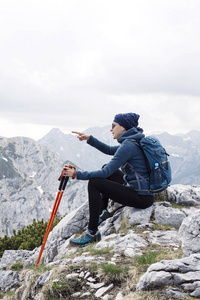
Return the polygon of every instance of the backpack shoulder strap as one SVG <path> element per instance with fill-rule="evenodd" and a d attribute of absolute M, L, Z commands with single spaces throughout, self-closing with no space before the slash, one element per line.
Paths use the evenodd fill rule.
<path fill-rule="evenodd" d="M 135 144 L 141 148 L 143 147 L 141 146 L 139 140 L 133 139 L 127 139 L 124 141 L 129 141 Z"/>
<path fill-rule="evenodd" d="M 145 160 L 148 171 L 150 174 L 150 169 L 151 171 L 150 166 L 150 165 L 148 160 L 143 150 L 143 148 L 140 143 L 140 140 L 132 139 L 127 139 L 125 140 L 130 141 L 137 145 L 142 151 L 144 155 Z"/>

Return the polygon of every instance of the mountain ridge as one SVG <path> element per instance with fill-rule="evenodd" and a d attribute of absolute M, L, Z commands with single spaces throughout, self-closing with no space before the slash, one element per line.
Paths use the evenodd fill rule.
<path fill-rule="evenodd" d="M 159 134 L 149 133 L 146 135 L 152 135 L 158 138 L 170 156 L 169 158 L 172 166 L 172 184 L 200 184 L 200 176 L 196 170 L 200 168 L 199 156 L 200 152 L 200 132 L 196 130 L 192 130 L 187 133 L 182 135 L 173 135 L 165 131 Z M 70 134 L 64 134 L 59 129 L 59 134 L 52 136 L 52 131 L 37 142 L 48 146 L 59 155 L 62 159 L 66 159 L 67 157 L 83 170 L 93 171 L 99 169 L 112 158 L 111 157 L 101 153 L 92 147 L 90 147 L 84 142 L 80 143 L 74 135 Z M 94 127 L 86 129 L 85 132 L 94 136 L 103 142 L 109 145 L 117 145 L 116 141 L 112 139 L 110 132 L 110 125 L 102 127 Z M 62 139 L 58 138 L 61 134 Z"/>

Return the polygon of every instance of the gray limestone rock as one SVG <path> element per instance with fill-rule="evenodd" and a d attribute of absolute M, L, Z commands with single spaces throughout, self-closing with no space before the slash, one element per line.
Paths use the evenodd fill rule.
<path fill-rule="evenodd" d="M 180 239 L 179 234 L 178 232 L 174 230 L 164 231 L 159 230 L 155 230 L 149 234 L 149 238 L 148 239 L 151 244 L 155 244 L 163 246 L 169 245 L 170 246 L 179 246 L 181 240 Z"/>
<path fill-rule="evenodd" d="M 114 287 L 114 285 L 112 282 L 109 286 L 100 288 L 101 289 L 98 289 L 96 293 L 95 294 L 95 295 L 97 298 L 102 296 L 104 294 L 110 290 Z"/>
<path fill-rule="evenodd" d="M 167 289 L 166 291 L 166 295 L 173 298 L 174 299 L 185 299 L 186 297 L 185 293 L 181 292 L 178 288 L 173 288 L 171 289 Z"/>
<path fill-rule="evenodd" d="M 187 217 L 186 217 L 182 223 L 181 228 L 180 226 L 179 232 L 180 238 L 182 242 L 182 247 L 184 255 L 184 256 L 188 256 L 193 253 L 200 253 L 200 210 L 197 210 L 195 213 L 191 214 Z"/>
<path fill-rule="evenodd" d="M 24 250 L 5 250 L 1 259 L 0 260 L 0 269 L 5 269 L 7 266 L 17 262 L 20 261 L 24 262 L 24 263 L 35 253 L 36 249 L 32 251 Z"/>
<path fill-rule="evenodd" d="M 40 276 L 36 281 L 34 287 L 35 288 L 37 289 L 46 284 L 49 280 L 51 276 L 52 272 L 52 269 L 51 271 L 47 271 L 41 275 Z"/>
<path fill-rule="evenodd" d="M 20 281 L 19 278 L 19 273 L 14 271 L 9 270 L 5 271 L 4 270 L 0 270 L 0 290 L 3 291 L 7 291 L 14 287 L 18 286 Z"/>
<path fill-rule="evenodd" d="M 187 206 L 191 206 L 200 205 L 200 186 L 198 185 L 188 185 L 176 184 L 171 186 L 167 189 L 168 195 L 168 196 L 169 201 L 176 202 L 174 203 L 181 204 Z"/>
<path fill-rule="evenodd" d="M 125 207 L 122 212 L 120 216 L 120 219 L 124 218 L 128 218 L 129 226 L 131 226 L 137 224 L 144 224 L 149 223 L 152 213 L 154 209 L 154 206 L 151 206 L 151 207 L 144 209 L 139 209 L 131 207 Z"/>
<path fill-rule="evenodd" d="M 112 234 L 108 236 L 102 238 L 102 240 L 96 245 L 96 249 L 111 248 L 113 248 L 113 251 L 118 252 L 122 252 L 127 256 L 131 257 L 140 254 L 140 252 L 141 248 L 149 246 L 148 245 L 148 244 L 143 238 L 136 234 L 131 230 L 130 230 L 127 235 L 123 236 L 119 234 Z"/>
<path fill-rule="evenodd" d="M 74 234 L 83 230 L 84 230 L 88 222 L 88 218 L 89 212 L 88 202 L 85 202 L 81 207 L 77 209 L 70 213 L 60 221 L 58 225 L 53 229 L 49 236 L 46 244 L 44 260 L 46 264 L 52 261 L 59 258 L 59 254 L 63 255 L 64 248 L 62 247 L 66 242 L 68 246 L 69 244 L 68 239 Z"/>
<path fill-rule="evenodd" d="M 200 254 L 193 254 L 193 255 L 181 259 L 169 260 L 163 260 L 150 266 L 147 271 L 140 279 L 137 286 L 137 290 L 145 290 L 149 289 L 162 288 L 165 286 L 172 286 L 176 287 L 179 286 L 182 288 L 187 289 L 187 284 L 193 283 L 193 285 L 190 284 L 190 293 L 197 293 L 199 288 L 200 268 Z M 196 281 L 196 285 L 194 284 Z"/>
<path fill-rule="evenodd" d="M 195 291 L 190 294 L 192 297 L 200 298 L 200 288 L 197 288 Z"/>
<path fill-rule="evenodd" d="M 179 228 L 183 220 L 186 216 L 184 212 L 183 212 L 179 209 L 163 206 L 156 206 L 154 213 L 155 221 L 157 223 L 174 226 L 175 228 Z"/>

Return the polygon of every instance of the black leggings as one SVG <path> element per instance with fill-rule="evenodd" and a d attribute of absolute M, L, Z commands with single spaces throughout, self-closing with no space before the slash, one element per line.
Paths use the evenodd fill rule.
<path fill-rule="evenodd" d="M 106 179 L 102 178 L 94 178 L 90 179 L 88 184 L 89 202 L 89 210 L 90 212 L 88 229 L 93 231 L 97 231 L 98 225 L 99 216 L 102 210 L 106 209 L 108 204 L 108 200 L 110 199 L 125 206 L 128 206 L 143 209 L 150 207 L 154 201 L 154 195 L 139 195 L 131 188 L 123 185 L 124 183 L 123 176 L 124 174 L 119 170 Z"/>

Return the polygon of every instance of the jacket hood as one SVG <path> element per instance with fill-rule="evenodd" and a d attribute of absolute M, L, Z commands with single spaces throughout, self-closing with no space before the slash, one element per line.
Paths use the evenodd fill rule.
<path fill-rule="evenodd" d="M 121 143 L 125 140 L 128 139 L 132 139 L 139 140 L 145 136 L 144 134 L 139 131 L 134 127 L 130 129 L 121 135 L 117 140 L 120 144 Z"/>

